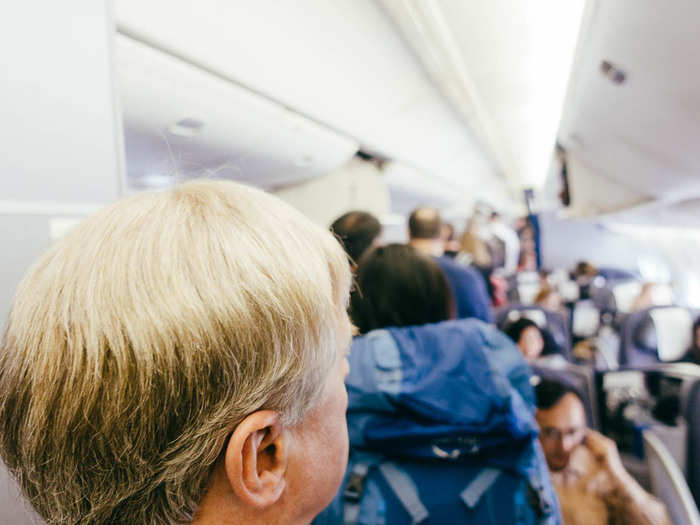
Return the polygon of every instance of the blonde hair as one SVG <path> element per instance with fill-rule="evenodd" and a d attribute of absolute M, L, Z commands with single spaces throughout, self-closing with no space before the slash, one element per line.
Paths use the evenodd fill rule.
<path fill-rule="evenodd" d="M 210 473 L 231 432 L 245 416 L 263 407 L 281 412 L 284 425 L 294 425 L 318 400 L 337 355 L 339 323 L 344 321 L 350 278 L 348 259 L 332 235 L 277 199 L 258 190 L 230 182 L 195 181 L 165 193 L 138 194 L 114 204 L 86 220 L 39 259 L 19 287 L 2 342 L 0 361 L 0 453 L 31 503 L 48 524 L 147 523 L 151 525 L 190 521 L 204 492 Z"/>
<path fill-rule="evenodd" d="M 491 257 L 486 244 L 478 235 L 479 226 L 476 220 L 473 217 L 469 222 L 466 229 L 461 238 L 461 243 L 460 250 L 471 255 L 474 263 L 478 266 L 487 267 L 491 265 Z"/>

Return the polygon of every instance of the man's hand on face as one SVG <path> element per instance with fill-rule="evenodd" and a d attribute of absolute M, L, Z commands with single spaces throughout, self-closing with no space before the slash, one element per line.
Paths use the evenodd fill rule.
<path fill-rule="evenodd" d="M 603 468 L 609 473 L 614 480 L 622 483 L 626 482 L 629 475 L 623 465 L 615 442 L 592 429 L 588 429 L 585 436 L 584 444 Z"/>

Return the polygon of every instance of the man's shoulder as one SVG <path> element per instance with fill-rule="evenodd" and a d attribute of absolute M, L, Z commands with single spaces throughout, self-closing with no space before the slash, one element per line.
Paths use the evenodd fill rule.
<path fill-rule="evenodd" d="M 477 269 L 472 266 L 459 263 L 446 256 L 440 256 L 434 258 L 436 261 L 446 273 L 450 272 L 453 274 L 468 275 L 469 277 L 473 277 L 477 275 L 480 275 Z"/>

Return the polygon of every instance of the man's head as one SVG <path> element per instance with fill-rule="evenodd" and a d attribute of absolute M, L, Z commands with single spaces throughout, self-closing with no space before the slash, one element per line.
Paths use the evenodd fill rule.
<path fill-rule="evenodd" d="M 428 240 L 439 240 L 441 236 L 442 221 L 439 212 L 433 208 L 423 207 L 413 211 L 409 217 L 408 226 L 409 224 L 409 235 L 411 240 L 419 239 Z"/>
<path fill-rule="evenodd" d="M 18 289 L 0 351 L 0 453 L 27 497 L 48 523 L 133 523 L 210 522 L 227 517 L 250 523 L 275 519 L 309 520 L 328 503 L 342 478 L 348 445 L 345 425 L 344 354 L 351 336 L 345 309 L 351 280 L 346 256 L 333 236 L 275 198 L 260 191 L 230 182 L 196 181 L 167 192 L 139 194 L 123 200 L 90 217 L 52 247 L 34 265 Z"/>
<path fill-rule="evenodd" d="M 334 221 L 330 228 L 341 240 L 346 251 L 352 260 L 357 263 L 361 257 L 372 245 L 376 243 L 381 233 L 382 228 L 378 219 L 369 213 L 361 211 L 351 211 L 343 215 Z"/>
<path fill-rule="evenodd" d="M 576 265 L 573 271 L 573 276 L 579 285 L 587 285 L 596 277 L 598 273 L 598 269 L 587 261 L 579 261 Z"/>
<path fill-rule="evenodd" d="M 582 443 L 586 434 L 586 416 L 584 406 L 578 393 L 571 387 L 559 382 L 543 379 L 535 388 L 537 407 L 536 419 L 540 427 L 540 439 L 550 470 L 557 471 L 566 468 L 569 463 L 570 457 L 575 448 Z"/>

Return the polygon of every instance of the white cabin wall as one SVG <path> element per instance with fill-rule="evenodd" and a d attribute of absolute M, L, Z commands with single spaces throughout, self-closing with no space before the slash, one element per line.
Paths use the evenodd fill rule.
<path fill-rule="evenodd" d="M 121 191 L 123 158 L 121 125 L 114 97 L 111 50 L 112 34 L 111 7 L 107 1 L 79 0 L 69 3 L 26 0 L 4 10 L 0 23 L 4 44 L 0 49 L 3 95 L 0 99 L 0 113 L 3 119 L 0 135 L 3 153 L 0 158 L 0 243 L 4 249 L 0 274 L 0 323 L 4 324 L 17 284 L 35 258 L 49 246 L 52 235 L 60 234 L 55 217 L 77 219 L 119 197 Z M 19 523 L 4 520 L 0 510 L 0 522 Z"/>
<path fill-rule="evenodd" d="M 17 285 L 32 263 L 49 245 L 52 239 L 59 236 L 93 210 L 119 197 L 123 180 L 123 156 L 121 124 L 115 101 L 112 73 L 111 44 L 113 31 L 109 1 L 77 0 L 69 3 L 26 0 L 4 10 L 0 22 L 4 45 L 0 47 L 3 95 L 0 101 L 2 155 L 0 159 L 0 243 L 3 255 L 0 269 L 0 324 L 4 326 Z M 27 525 L 41 523 L 18 496 L 17 486 L 0 466 L 0 523 Z"/>
<path fill-rule="evenodd" d="M 387 214 L 390 208 L 390 200 L 389 191 L 380 171 L 374 163 L 353 158 L 346 165 L 330 174 L 295 185 L 277 189 L 273 193 L 299 210 L 323 227 L 327 227 L 338 217 L 347 211 L 356 210 L 368 211 L 378 217 Z"/>
<path fill-rule="evenodd" d="M 619 210 L 630 209 L 650 201 L 651 197 L 642 192 L 619 183 L 616 179 L 593 168 L 577 154 L 568 153 L 567 165 L 571 203 L 570 207 L 556 211 L 551 210 L 551 206 L 559 206 L 558 195 L 561 185 L 558 179 L 561 166 L 558 160 L 553 163 L 553 169 L 549 177 L 549 188 L 539 196 L 539 205 L 548 211 L 540 214 L 543 266 L 550 269 L 571 268 L 577 261 L 586 260 L 597 266 L 613 267 L 641 272 L 643 279 L 658 280 L 658 272 L 646 272 L 646 267 L 669 268 L 669 259 L 659 251 L 658 246 L 652 245 L 642 237 L 623 232 L 609 225 Z M 577 239 L 572 244 L 571 239 Z"/>
<path fill-rule="evenodd" d="M 588 219 L 569 219 L 561 218 L 558 212 L 539 213 L 540 220 L 542 257 L 543 266 L 548 269 L 571 268 L 579 261 L 585 260 L 597 266 L 621 268 L 633 271 L 638 270 L 638 262 L 648 251 L 639 239 L 611 231 L 597 221 Z"/>

